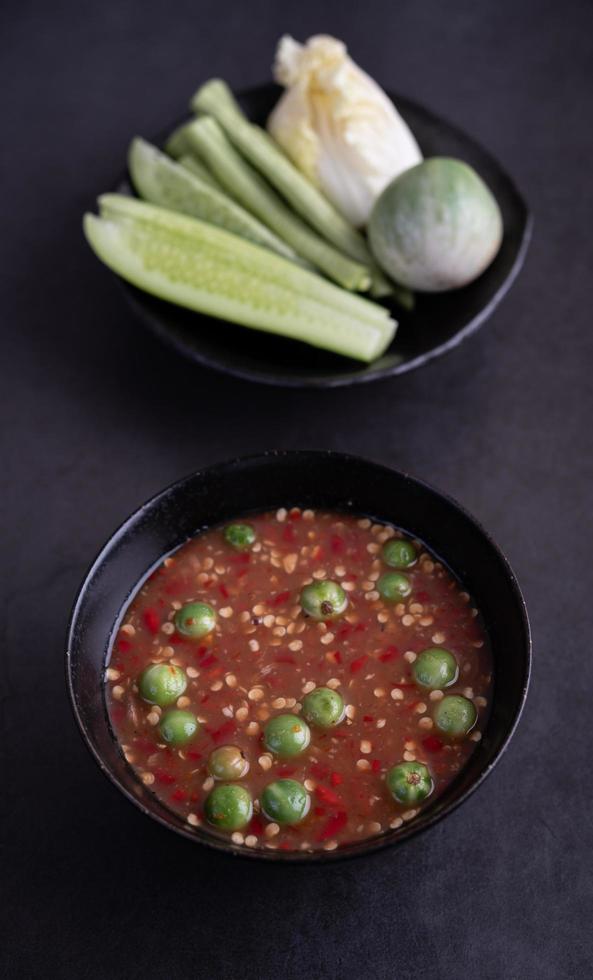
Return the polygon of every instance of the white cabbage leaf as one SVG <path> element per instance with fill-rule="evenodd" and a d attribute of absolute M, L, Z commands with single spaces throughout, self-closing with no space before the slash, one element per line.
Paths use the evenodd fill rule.
<path fill-rule="evenodd" d="M 326 35 L 312 36 L 303 46 L 288 35 L 281 38 L 277 48 L 274 75 L 285 91 L 268 119 L 268 131 L 305 175 L 320 188 L 349 221 L 358 227 L 366 225 L 375 200 L 393 178 L 422 160 L 422 155 L 413 135 L 393 104 L 376 82 L 353 62 L 343 42 Z"/>

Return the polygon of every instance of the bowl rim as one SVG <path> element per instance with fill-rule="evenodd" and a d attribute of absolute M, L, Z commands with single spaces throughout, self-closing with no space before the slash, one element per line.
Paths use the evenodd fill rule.
<path fill-rule="evenodd" d="M 302 374 L 287 376 L 275 376 L 272 368 L 225 365 L 220 357 L 212 356 L 198 348 L 190 347 L 171 330 L 152 307 L 142 301 L 141 291 L 115 273 L 112 273 L 136 319 L 143 323 L 157 339 L 186 360 L 203 368 L 244 381 L 276 388 L 305 389 L 339 388 L 381 381 L 413 371 L 454 350 L 477 331 L 491 316 L 510 290 L 522 269 L 533 234 L 534 217 L 526 198 L 514 177 L 499 160 L 498 156 L 477 138 L 439 112 L 387 86 L 383 86 L 388 98 L 399 108 L 404 106 L 445 126 L 449 132 L 460 137 L 494 162 L 504 176 L 509 188 L 522 206 L 524 213 L 524 222 L 518 248 L 513 262 L 506 276 L 484 307 L 451 337 L 421 353 L 387 367 L 370 364 L 357 374 L 353 363 L 352 372 L 316 375 L 312 377 Z M 271 80 L 237 90 L 235 94 L 238 100 L 254 98 L 266 90 L 277 90 L 281 94 L 282 89 Z M 160 148 L 169 133 L 192 117 L 187 113 L 166 128 L 162 128 L 151 140 Z M 110 185 L 118 192 L 125 185 L 133 187 L 127 166 Z"/>
<path fill-rule="evenodd" d="M 489 775 L 505 753 L 522 717 L 530 684 L 532 665 L 532 634 L 525 600 L 508 558 L 492 536 L 474 516 L 453 497 L 407 471 L 397 469 L 360 455 L 331 450 L 281 449 L 238 456 L 194 470 L 153 494 L 123 520 L 102 546 L 87 568 L 77 592 L 68 621 L 65 660 L 66 683 L 70 703 L 79 732 L 85 745 L 101 771 L 114 786 L 141 812 L 167 829 L 188 840 L 229 856 L 297 865 L 347 860 L 370 855 L 397 845 L 427 830 L 446 817 L 468 800 Z M 333 851 L 275 851 L 246 848 L 206 834 L 199 836 L 192 829 L 173 825 L 145 805 L 117 779 L 94 746 L 78 707 L 74 684 L 73 651 L 78 614 L 96 573 L 127 531 L 160 499 L 177 491 L 190 481 L 206 474 L 221 473 L 238 464 L 270 462 L 303 456 L 355 462 L 391 474 L 403 477 L 405 481 L 443 499 L 463 516 L 486 541 L 501 562 L 521 617 L 524 652 L 523 675 L 518 708 L 492 758 L 466 789 L 454 800 L 444 803 L 441 809 L 427 815 L 422 822 L 411 821 L 399 828 L 395 837 L 384 835 L 363 839 L 351 849 L 339 848 Z M 109 643 L 111 633 L 105 638 Z"/>

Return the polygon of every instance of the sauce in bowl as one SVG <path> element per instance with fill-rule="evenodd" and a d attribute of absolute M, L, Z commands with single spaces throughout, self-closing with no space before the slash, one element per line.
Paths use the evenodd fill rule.
<path fill-rule="evenodd" d="M 164 560 L 143 585 L 124 614 L 105 673 L 108 712 L 115 738 L 139 779 L 189 823 L 250 848 L 315 851 L 373 837 L 412 819 L 450 784 L 474 750 L 487 717 L 492 685 L 492 656 L 482 618 L 461 584 L 423 543 L 390 526 L 339 513 L 283 508 L 200 533 Z"/>

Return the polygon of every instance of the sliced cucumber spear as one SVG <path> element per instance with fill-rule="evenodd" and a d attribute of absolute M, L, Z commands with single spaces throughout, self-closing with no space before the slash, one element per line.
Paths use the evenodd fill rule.
<path fill-rule="evenodd" d="M 279 334 L 365 361 L 370 361 L 381 355 L 392 339 L 396 326 L 382 307 L 338 289 L 321 278 L 270 252 L 214 226 L 120 195 L 105 195 L 100 201 L 102 218 L 86 214 L 84 221 L 85 234 L 94 252 L 115 272 L 145 291 L 190 309 L 251 327 Z"/>
<path fill-rule="evenodd" d="M 216 179 L 232 197 L 269 227 L 303 258 L 310 262 L 336 282 L 348 289 L 363 291 L 370 287 L 371 277 L 369 268 L 354 261 L 324 240 L 290 209 L 276 193 L 240 155 L 231 144 L 214 118 L 204 117 L 187 124 L 186 135 L 192 149 L 213 173 Z"/>
<path fill-rule="evenodd" d="M 288 158 L 266 131 L 246 118 L 227 84 L 222 79 L 212 79 L 201 86 L 191 100 L 191 108 L 196 112 L 204 113 L 215 118 L 231 141 L 244 157 L 267 179 L 295 210 L 325 238 L 352 258 L 371 267 L 373 272 L 373 295 L 387 295 L 393 291 L 391 285 L 376 264 L 364 238 L 343 216 L 334 206 L 301 172 Z"/>
<path fill-rule="evenodd" d="M 221 234 L 221 230 L 216 227 L 165 209 L 151 205 L 128 196 L 116 194 L 104 194 L 98 198 L 101 217 L 116 221 L 130 221 L 189 239 L 191 244 L 206 247 L 220 256 L 232 256 L 232 260 L 254 276 L 274 282 L 320 301 L 349 315 L 356 315 L 360 320 L 390 328 L 392 321 L 388 311 L 384 307 L 336 286 L 313 272 L 309 272 L 277 256 L 267 253 L 232 234 Z"/>
<path fill-rule="evenodd" d="M 142 198 L 153 204 L 189 215 L 220 227 L 293 260 L 297 259 L 296 253 L 253 216 L 225 194 L 206 183 L 199 177 L 180 166 L 143 139 L 136 138 L 131 143 L 128 155 L 128 165 L 134 186 Z"/>

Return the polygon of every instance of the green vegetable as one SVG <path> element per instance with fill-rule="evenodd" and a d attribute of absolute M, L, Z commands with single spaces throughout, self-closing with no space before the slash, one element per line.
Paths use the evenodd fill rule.
<path fill-rule="evenodd" d="M 208 771 L 215 779 L 232 781 L 243 778 L 249 770 L 249 763 L 242 751 L 239 747 L 232 745 L 225 745 L 214 749 L 211 753 L 208 762 Z"/>
<path fill-rule="evenodd" d="M 212 607 L 205 603 L 199 602 L 194 602 L 185 605 L 176 612 L 174 621 L 177 629 L 181 634 L 193 639 L 200 639 L 212 632 L 216 624 L 216 613 Z"/>
<path fill-rule="evenodd" d="M 98 199 L 101 218 L 140 229 L 144 227 L 161 231 L 179 238 L 184 247 L 210 251 L 212 259 L 231 260 L 243 271 L 299 293 L 305 293 L 313 299 L 362 321 L 371 323 L 392 335 L 396 325 L 385 308 L 362 297 L 354 295 L 330 282 L 320 275 L 286 262 L 283 257 L 266 255 L 264 260 L 260 249 L 221 229 L 161 207 L 156 207 L 127 195 L 103 194 Z"/>
<path fill-rule="evenodd" d="M 198 722 L 194 714 L 188 711 L 182 710 L 170 710 L 164 714 L 159 726 L 159 730 L 162 737 L 165 742 L 174 746 L 182 746 L 190 742 L 198 732 L 200 727 Z"/>
<path fill-rule="evenodd" d="M 240 830 L 249 823 L 253 814 L 253 805 L 251 795 L 243 786 L 235 785 L 220 785 L 215 787 L 206 799 L 204 807 L 206 818 L 210 824 L 221 830 L 230 831 Z"/>
<path fill-rule="evenodd" d="M 369 268 L 351 259 L 321 238 L 292 211 L 287 206 L 277 194 L 237 152 L 215 120 L 204 116 L 187 125 L 187 135 L 195 152 L 208 166 L 224 189 L 244 207 L 270 228 L 296 252 L 346 289 L 364 291 L 370 286 L 371 280 Z"/>
<path fill-rule="evenodd" d="M 460 695 L 447 695 L 438 704 L 434 714 L 434 722 L 439 731 L 448 736 L 457 737 L 468 734 L 475 725 L 477 718 L 477 713 L 473 702 Z"/>
<path fill-rule="evenodd" d="M 391 567 L 402 569 L 410 567 L 416 562 L 417 558 L 416 550 L 413 544 L 406 540 L 393 538 L 384 543 L 382 550 L 382 558 L 385 563 Z"/>
<path fill-rule="evenodd" d="M 272 718 L 265 726 L 264 735 L 264 745 L 272 752 L 282 757 L 291 757 L 299 754 L 307 748 L 310 742 L 310 730 L 307 724 L 297 716 L 292 714 L 283 714 Z"/>
<path fill-rule="evenodd" d="M 459 160 L 435 157 L 424 161 L 401 174 L 380 195 L 373 208 L 369 226 L 369 236 L 372 250 L 382 268 L 399 283 L 412 289 L 436 292 L 460 287 L 476 279 L 493 260 L 500 247 L 503 231 L 502 217 L 497 202 L 485 184 L 473 169 Z"/>
<path fill-rule="evenodd" d="M 375 265 L 365 240 L 324 195 L 301 172 L 263 128 L 249 122 L 240 108 L 227 84 L 219 79 L 212 79 L 201 86 L 192 99 L 191 106 L 194 111 L 204 113 L 213 117 L 225 131 L 226 135 L 248 162 L 271 183 L 288 203 L 320 234 L 348 256 L 368 266 Z M 375 268 L 374 296 L 388 295 L 393 290 L 379 270 Z"/>
<path fill-rule="evenodd" d="M 301 299 L 308 298 L 365 323 L 369 323 L 392 337 L 394 332 L 394 322 L 385 308 L 335 285 L 316 273 L 299 267 L 280 256 L 272 255 L 256 246 L 209 224 L 160 207 L 156 207 L 126 195 L 106 194 L 99 197 L 99 206 L 101 218 L 138 229 L 150 229 L 152 234 L 162 232 L 178 240 L 182 247 L 208 253 L 202 260 L 234 262 L 235 269 L 257 279 L 297 293 Z"/>
<path fill-rule="evenodd" d="M 343 699 L 337 691 L 324 687 L 319 687 L 306 695 L 302 702 L 303 710 L 303 715 L 308 722 L 321 728 L 331 728 L 339 724 L 344 719 L 345 709 Z"/>
<path fill-rule="evenodd" d="M 435 647 L 426 649 L 419 654 L 412 668 L 415 680 L 419 685 L 432 689 L 440 689 L 454 683 L 457 679 L 459 672 L 458 664 L 452 653 L 442 648 Z"/>
<path fill-rule="evenodd" d="M 395 325 L 383 308 L 339 289 L 321 278 L 276 255 L 211 225 L 124 196 L 104 195 L 100 200 L 101 218 L 86 214 L 84 221 L 85 234 L 93 250 L 109 267 L 135 285 L 153 294 L 194 310 L 299 340 L 362 360 L 371 361 L 383 352 L 393 337 Z"/>
<path fill-rule="evenodd" d="M 386 783 L 389 791 L 396 801 L 403 804 L 414 804 L 423 801 L 433 790 L 434 784 L 428 768 L 423 763 L 415 762 L 402 762 L 389 770 L 386 777 Z"/>
<path fill-rule="evenodd" d="M 203 220 L 272 250 L 288 258 L 297 260 L 296 254 L 248 212 L 227 196 L 174 162 L 146 141 L 137 138 L 132 141 L 128 156 L 128 164 L 133 183 L 140 196 L 150 203 Z"/>
<path fill-rule="evenodd" d="M 400 284 L 389 281 L 390 289 L 390 294 L 388 294 L 378 291 L 372 286 L 370 292 L 373 297 L 380 298 L 383 296 L 390 295 L 392 299 L 403 309 L 408 312 L 412 312 L 416 304 L 415 294 L 410 290 Z"/>
<path fill-rule="evenodd" d="M 229 525 L 224 530 L 224 538 L 232 547 L 239 551 L 247 551 L 252 547 L 256 540 L 256 536 L 254 528 L 251 525 L 238 523 Z"/>
<path fill-rule="evenodd" d="M 282 825 L 293 825 L 302 821 L 309 812 L 311 800 L 309 795 L 302 784 L 292 779 L 281 779 L 267 785 L 261 796 L 261 804 L 264 815 L 270 820 Z"/>
<path fill-rule="evenodd" d="M 346 593 L 338 583 L 328 580 L 319 580 L 306 585 L 302 590 L 300 596 L 300 603 L 304 613 L 317 620 L 327 620 L 335 618 L 342 614 L 347 607 L 348 601 Z"/>
<path fill-rule="evenodd" d="M 191 143 L 188 137 L 187 128 L 187 122 L 176 128 L 168 138 L 164 147 L 166 153 L 175 159 L 178 159 L 183 156 L 190 156 L 193 154 Z"/>
<path fill-rule="evenodd" d="M 222 189 L 208 170 L 196 157 L 188 153 L 181 156 L 176 160 L 177 164 L 210 186 L 218 191 L 222 192 Z"/>
<path fill-rule="evenodd" d="M 389 602 L 399 602 L 409 596 L 412 590 L 412 586 L 407 576 L 396 572 L 388 572 L 381 575 L 377 582 L 377 589 L 383 599 Z"/>
<path fill-rule="evenodd" d="M 179 667 L 166 663 L 148 665 L 138 679 L 139 692 L 142 699 L 151 704 L 155 704 L 161 707 L 166 707 L 174 703 L 184 692 L 187 686 L 187 680 L 184 671 Z"/>

